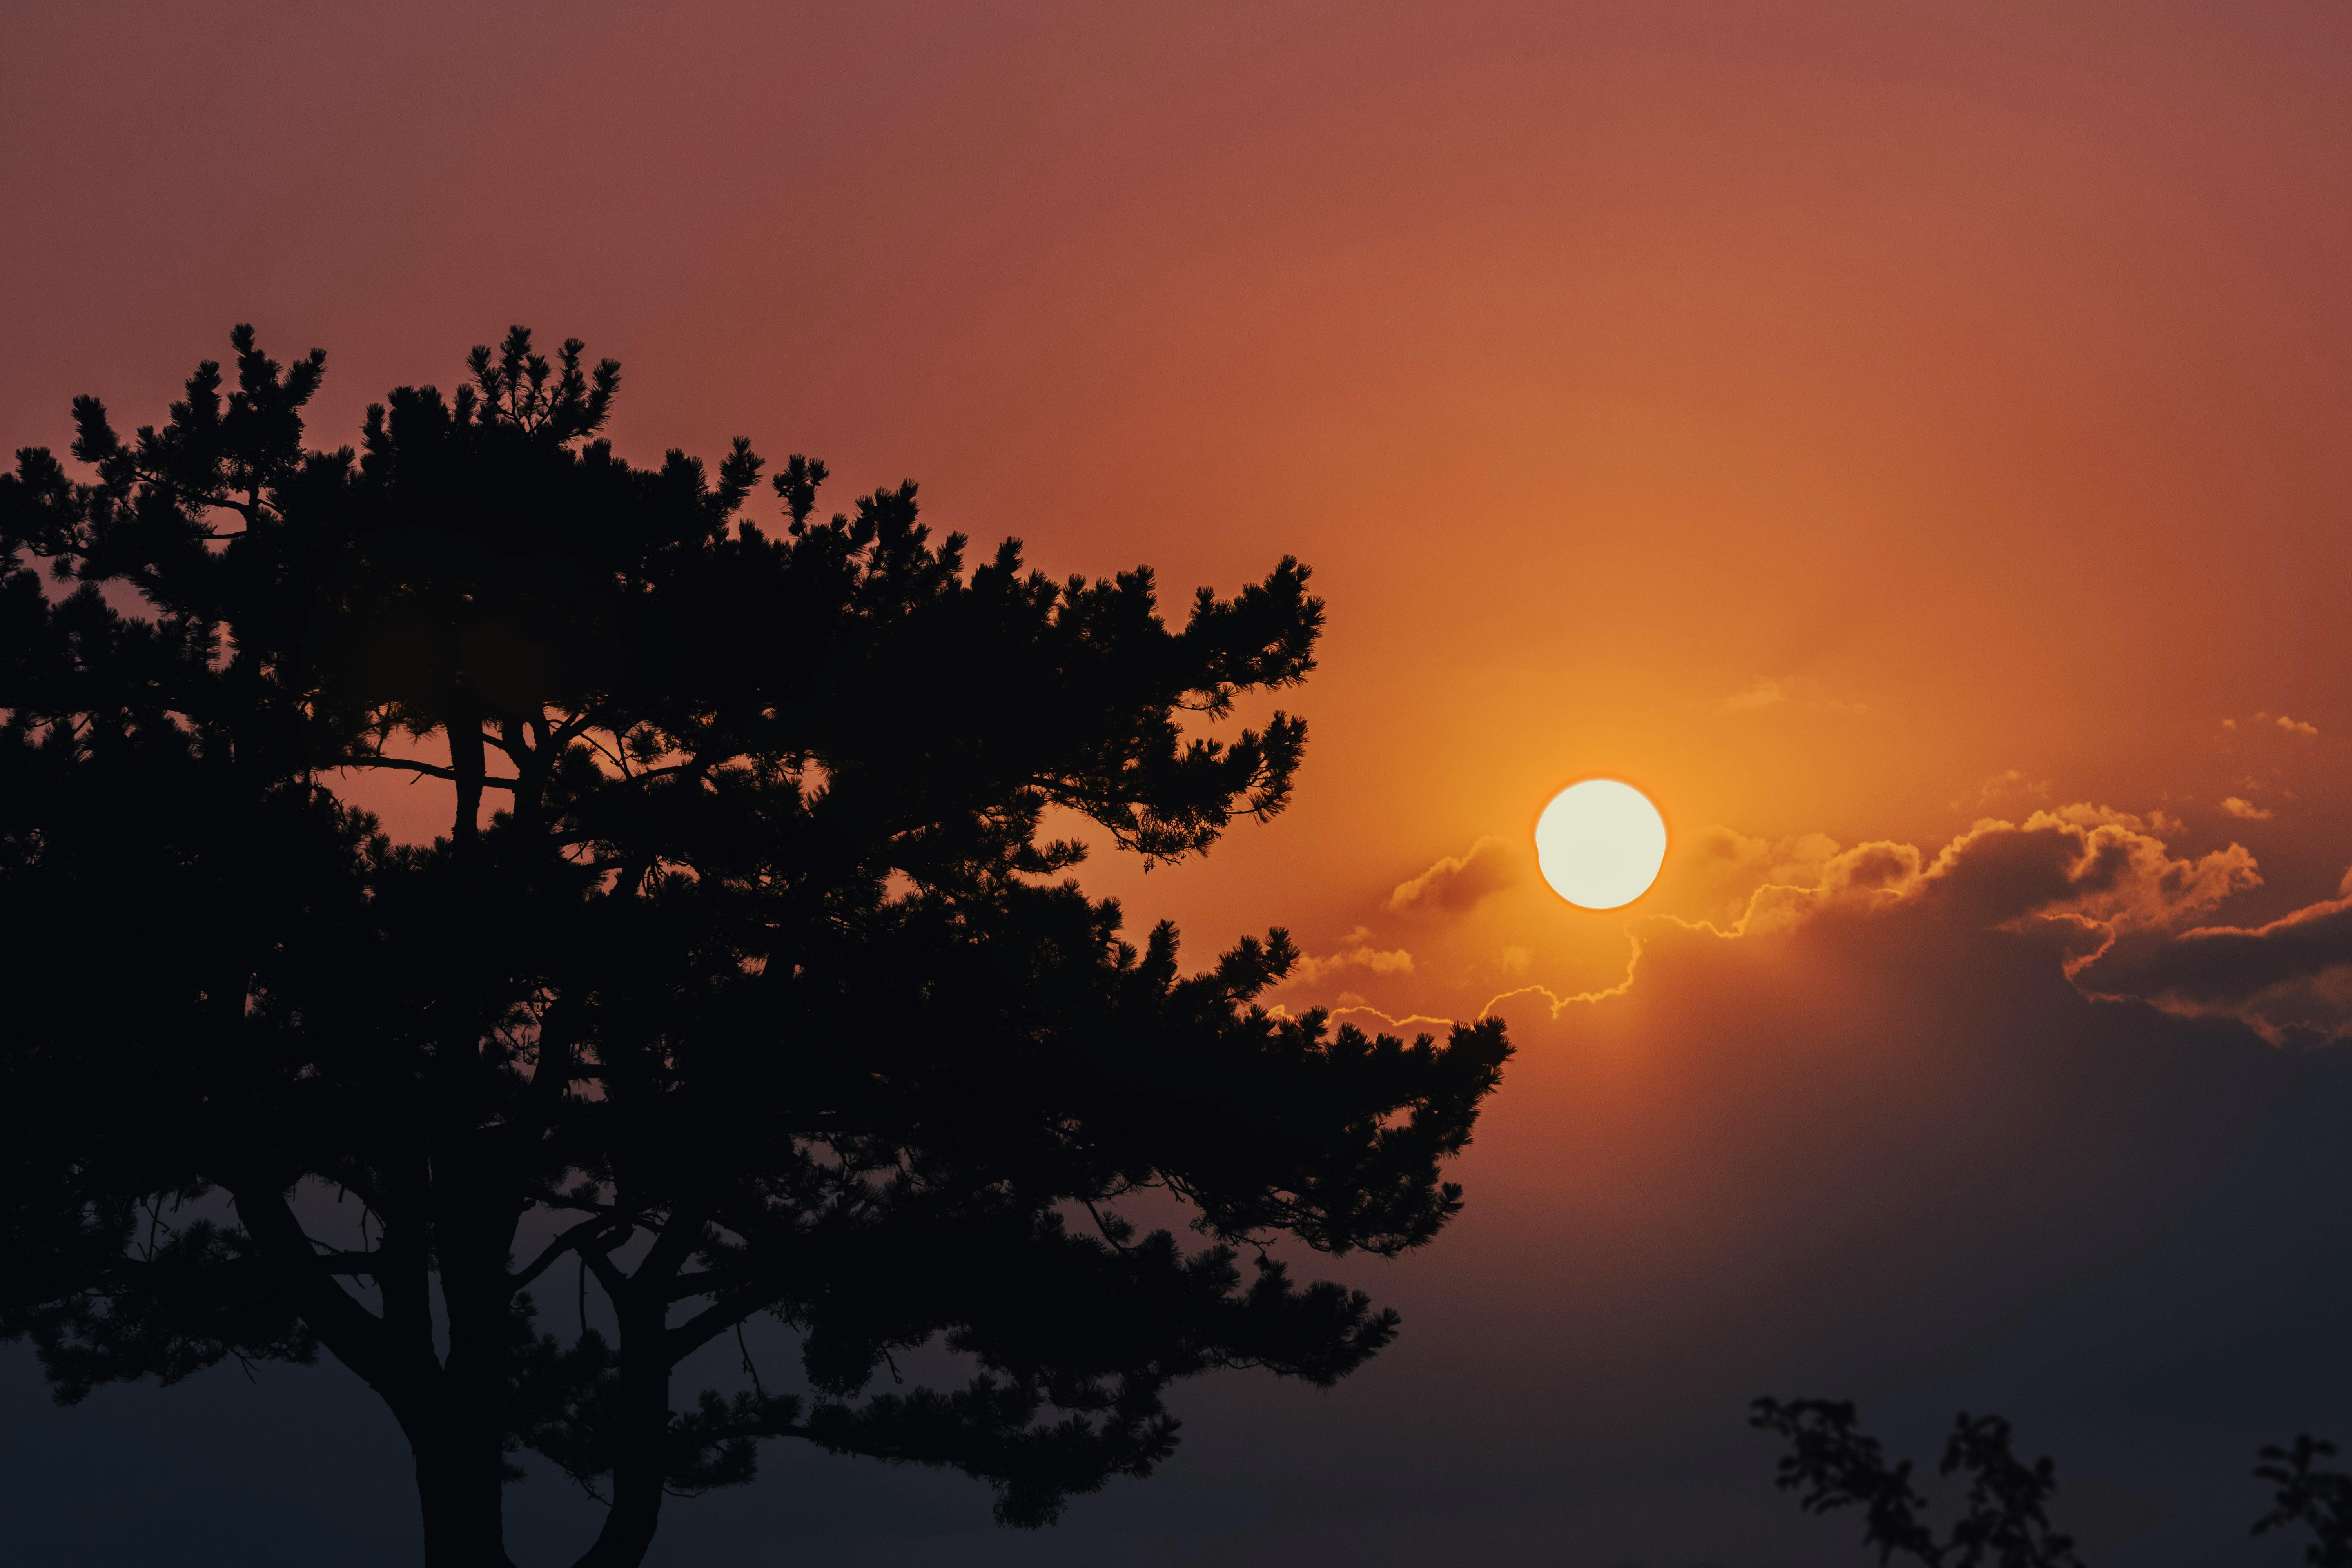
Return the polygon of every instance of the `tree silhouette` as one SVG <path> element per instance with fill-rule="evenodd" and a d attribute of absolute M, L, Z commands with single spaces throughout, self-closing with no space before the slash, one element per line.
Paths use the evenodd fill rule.
<path fill-rule="evenodd" d="M 1779 1462 L 1776 1483 L 1781 1489 L 1801 1491 L 1800 1505 L 1807 1512 L 1826 1512 L 1854 1505 L 1864 1512 L 1864 1546 L 1876 1547 L 1882 1564 L 1899 1552 L 1934 1568 L 2082 1568 L 2071 1538 L 2051 1529 L 2044 1509 L 2055 1484 L 2053 1463 L 2045 1457 L 2029 1467 L 2013 1457 L 2010 1424 L 2002 1417 L 1958 1415 L 1940 1468 L 1942 1475 L 1968 1477 L 1965 1511 L 1942 1541 L 1920 1516 L 1926 1503 L 1911 1484 L 1911 1463 L 1888 1464 L 1879 1442 L 1857 1429 L 1855 1407 L 1849 1402 L 1760 1398 L 1752 1404 L 1750 1425 L 1785 1438 L 1790 1447 Z"/>
<path fill-rule="evenodd" d="M 499 1508 L 520 1449 L 538 1451 L 610 1502 L 583 1566 L 639 1563 L 667 1495 L 748 1480 L 762 1438 L 959 1469 L 992 1483 L 1002 1521 L 1037 1526 L 1113 1475 L 1146 1476 L 1177 1441 L 1165 1389 L 1202 1370 L 1249 1365 L 1328 1385 L 1390 1342 L 1398 1320 L 1336 1283 L 1295 1284 L 1269 1245 L 1391 1254 L 1430 1241 L 1461 1203 L 1439 1163 L 1463 1146 L 1510 1049 L 1494 1021 L 1407 1043 L 1255 1005 L 1296 957 L 1279 929 L 1186 974 L 1168 924 L 1130 944 L 1117 909 L 1060 879 L 1082 850 L 1046 833 L 1049 810 L 1087 819 L 1151 860 L 1204 851 L 1234 819 L 1283 809 L 1305 740 L 1294 717 L 1211 739 L 1242 695 L 1295 685 L 1309 671 L 1323 611 L 1292 560 L 1228 600 L 1202 589 L 1178 629 L 1162 623 L 1150 572 L 1052 582 L 1006 542 L 981 565 L 919 523 L 911 482 L 813 521 L 824 466 L 794 456 L 774 478 L 780 529 L 744 517 L 763 465 L 740 439 L 712 474 L 678 451 L 641 470 L 599 440 L 620 376 L 571 342 L 551 361 L 518 328 L 453 396 L 406 387 L 367 413 L 360 450 L 307 450 L 302 422 L 324 355 L 280 367 L 237 328 L 234 391 L 208 361 L 163 425 L 121 440 L 96 399 L 74 404 L 80 481 L 39 447 L 0 481 L 0 889 L 14 1016 L 0 1054 L 1 1332 L 33 1339 L 64 1403 L 113 1379 L 179 1379 L 227 1357 L 310 1362 L 322 1345 L 384 1398 L 413 1447 L 428 1564 L 506 1563 Z M 807 1391 L 671 1395 L 673 1368 L 764 1312 L 798 1332 Z M 450 833 L 427 847 L 398 846 L 332 792 L 341 768 L 425 774 L 455 789 Z M 930 1344 L 968 1359 L 965 1386 L 866 1392 L 895 1353 Z M 1139 1229 L 1122 1205 L 1178 1205 L 1204 1240 Z M 563 1282 L 581 1294 L 573 1332 L 552 1332 L 532 1298 Z"/>
<path fill-rule="evenodd" d="M 2315 1461 L 2336 1454 L 2334 1443 L 2300 1434 L 2287 1448 L 2269 1445 L 2261 1449 L 2255 1478 L 2273 1484 L 2274 1506 L 2252 1527 L 2255 1535 L 2289 1525 L 2301 1525 L 2314 1537 L 2305 1551 L 2305 1562 L 2315 1568 L 2352 1568 L 2352 1476 L 2315 1468 Z"/>
<path fill-rule="evenodd" d="M 2054 1465 L 2047 1457 L 2029 1467 L 2014 1458 L 2007 1420 L 1959 1414 L 1947 1448 L 1941 1473 L 1969 1476 L 1966 1513 L 1942 1542 L 1919 1518 L 1924 1500 L 1910 1484 L 1911 1463 L 1887 1464 L 1879 1442 L 1858 1430 L 1853 1403 L 1765 1398 L 1751 1405 L 1750 1425 L 1784 1438 L 1789 1449 L 1778 1462 L 1776 1483 L 1782 1490 L 1801 1490 L 1800 1507 L 1811 1513 L 1860 1506 L 1865 1520 L 1864 1545 L 1877 1548 L 1882 1564 L 1899 1552 L 1934 1568 L 1949 1563 L 1958 1568 L 2082 1568 L 2071 1538 L 2052 1531 L 2044 1510 L 2055 1488 Z M 2314 1536 L 2305 1559 L 2314 1568 L 2352 1568 L 2352 1476 L 2315 1468 L 2315 1461 L 2335 1455 L 2335 1444 L 2301 1434 L 2289 1447 L 2264 1446 L 2253 1474 L 2274 1488 L 2273 1505 L 2252 1527 L 2253 1535 L 2300 1525 Z"/>

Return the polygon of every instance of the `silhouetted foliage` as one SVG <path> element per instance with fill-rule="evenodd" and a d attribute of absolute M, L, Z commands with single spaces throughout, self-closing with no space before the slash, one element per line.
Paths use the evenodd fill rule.
<path fill-rule="evenodd" d="M 1204 851 L 1236 816 L 1268 817 L 1286 803 L 1306 733 L 1294 717 L 1210 739 L 1241 697 L 1305 678 L 1323 616 L 1297 563 L 1165 625 L 1150 571 L 1058 582 L 1025 568 L 1013 541 L 971 567 L 961 535 L 931 540 L 908 483 L 814 521 L 824 466 L 794 456 L 773 479 L 781 527 L 746 518 L 763 465 L 740 439 L 713 473 L 678 451 L 641 470 L 599 439 L 620 374 L 513 332 L 454 395 L 404 387 L 368 412 L 358 450 L 302 446 L 322 354 L 281 368 L 239 327 L 233 391 L 206 362 L 163 425 L 122 440 L 96 399 L 75 402 L 77 479 L 41 447 L 0 480 L 0 895 L 13 1018 L 0 1058 L 0 1332 L 32 1338 L 66 1403 L 112 1379 L 181 1378 L 227 1357 L 310 1362 L 322 1344 L 385 1398 L 414 1448 L 429 1563 L 504 1563 L 499 1499 L 520 1449 L 540 1452 L 611 1503 L 585 1565 L 638 1563 L 666 1495 L 747 1480 L 763 1438 L 956 1468 L 992 1482 L 1004 1522 L 1034 1526 L 1114 1475 L 1145 1476 L 1176 1444 L 1166 1388 L 1208 1368 L 1253 1366 L 1328 1385 L 1390 1342 L 1397 1319 L 1337 1283 L 1296 1284 L 1267 1243 L 1388 1255 L 1430 1241 L 1461 1203 L 1439 1163 L 1463 1147 L 1509 1051 L 1493 1021 L 1409 1044 L 1255 1005 L 1296 957 L 1279 929 L 1186 974 L 1169 925 L 1126 942 L 1118 910 L 1061 879 L 1082 851 L 1042 828 L 1058 807 L 1155 859 Z M 807 1392 L 702 1393 L 673 1408 L 672 1369 L 761 1312 L 799 1333 Z M 331 787 L 347 768 L 431 776 L 455 790 L 450 832 L 427 847 L 395 845 Z M 977 1363 L 967 1386 L 866 1392 L 893 1354 L 932 1344 Z M 609 1309 L 559 1336 L 533 1302 L 565 1264 Z M 1121 1215 L 1138 1194 L 1189 1214 L 1200 1249 Z"/>
<path fill-rule="evenodd" d="M 1927 1564 L 1996 1564 L 2000 1568 L 2080 1568 L 2071 1538 L 2050 1530 L 2044 1508 L 2055 1488 L 2054 1466 L 2046 1457 L 2029 1468 L 2014 1458 L 2007 1420 L 1958 1415 L 1941 1470 L 1970 1477 L 1966 1513 L 1943 1542 L 1918 1519 L 1924 1501 L 1910 1484 L 1911 1464 L 1887 1465 L 1880 1443 L 1858 1430 L 1853 1403 L 1815 1400 L 1780 1401 L 1765 1396 L 1752 1402 L 1749 1425 L 1781 1436 L 1790 1446 L 1776 1466 L 1780 1489 L 1801 1491 L 1801 1507 L 1811 1513 L 1859 1505 L 1866 1517 L 1864 1545 L 1877 1547 L 1882 1563 L 1899 1552 Z M 2315 1468 L 2315 1461 L 2336 1454 L 2336 1445 L 2303 1434 L 2289 1447 L 2263 1447 L 2254 1476 L 2274 1487 L 2273 1506 L 2252 1528 L 2252 1535 L 2298 1524 L 2313 1533 L 2305 1559 L 2315 1568 L 2352 1568 L 2352 1476 Z"/>
<path fill-rule="evenodd" d="M 2255 1535 L 2295 1524 L 2309 1530 L 2315 1539 L 2305 1551 L 2305 1561 L 2315 1568 L 2352 1568 L 2352 1475 L 2315 1468 L 2315 1461 L 2336 1454 L 2336 1444 L 2300 1434 L 2287 1448 L 2268 1445 L 2260 1450 L 2255 1478 L 2272 1483 L 2275 1489 L 2273 1507 L 2252 1527 Z"/>
<path fill-rule="evenodd" d="M 2055 1485 L 2053 1463 L 2045 1457 L 2029 1467 L 2013 1457 L 2010 1425 L 2001 1417 L 1958 1415 L 1945 1450 L 1940 1473 L 1968 1478 L 1965 1511 L 1942 1540 L 1920 1517 L 1926 1502 L 1912 1485 L 1910 1461 L 1889 1465 L 1877 1440 L 1858 1430 L 1852 1403 L 1801 1399 L 1785 1404 L 1769 1397 L 1753 1402 L 1750 1424 L 1784 1438 L 1790 1447 L 1779 1462 L 1776 1483 L 1781 1489 L 1801 1491 L 1800 1506 L 1808 1512 L 1827 1512 L 1853 1505 L 1864 1512 L 1864 1545 L 1876 1548 L 1882 1564 L 1900 1552 L 1933 1568 L 2080 1568 L 2071 1538 L 2051 1529 L 2044 1508 Z"/>

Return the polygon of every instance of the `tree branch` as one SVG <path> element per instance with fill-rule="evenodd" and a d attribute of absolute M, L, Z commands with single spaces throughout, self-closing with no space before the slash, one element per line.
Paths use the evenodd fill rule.
<path fill-rule="evenodd" d="M 612 1215 L 601 1215 L 572 1226 L 562 1235 L 525 1268 L 509 1274 L 509 1281 L 516 1289 L 526 1286 L 541 1275 L 564 1255 L 587 1246 L 597 1232 L 608 1229 L 619 1221 Z"/>
<path fill-rule="evenodd" d="M 455 783 L 457 775 L 452 769 L 411 759 L 386 757 L 377 754 L 362 754 L 348 757 L 335 766 L 383 768 L 408 771 Z M 513 790 L 518 781 L 487 774 L 480 782 L 485 785 Z"/>
<path fill-rule="evenodd" d="M 298 1310 L 334 1354 L 390 1399 L 414 1384 L 421 1368 L 409 1364 L 389 1335 L 385 1321 L 359 1303 L 336 1282 L 335 1274 L 318 1255 L 281 1193 L 257 1183 L 249 1186 L 227 1182 L 241 1224 L 290 1285 Z"/>

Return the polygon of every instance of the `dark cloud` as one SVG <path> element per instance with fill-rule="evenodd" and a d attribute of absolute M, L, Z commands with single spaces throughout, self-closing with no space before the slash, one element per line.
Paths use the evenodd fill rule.
<path fill-rule="evenodd" d="M 1396 887 L 1383 907 L 1391 912 L 1457 912 L 1470 909 L 1485 898 L 1516 884 L 1524 873 L 1524 854 L 1507 839 L 1483 836 L 1462 856 L 1441 858 L 1419 876 Z"/>
<path fill-rule="evenodd" d="M 2336 1038 L 2352 1030 L 2352 874 L 2347 874 L 2339 898 L 2316 903 L 2259 927 L 2209 926 L 2179 932 L 2135 933 L 2121 938 L 2078 970 L 2076 979 L 2084 991 L 2098 994 L 2142 996 L 2177 1012 L 2229 1012 L 2274 1040 L 2314 1035 Z"/>

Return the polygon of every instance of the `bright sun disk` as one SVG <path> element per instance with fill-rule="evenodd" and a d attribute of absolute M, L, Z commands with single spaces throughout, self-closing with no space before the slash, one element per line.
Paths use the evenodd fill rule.
<path fill-rule="evenodd" d="M 1589 910 L 1612 910 L 1633 901 L 1654 885 L 1668 846 L 1664 819 L 1649 799 L 1633 786 L 1613 779 L 1595 778 L 1575 784 L 1554 797 L 1540 815 L 1535 832 L 1539 868 L 1545 880 L 1568 901 Z"/>

